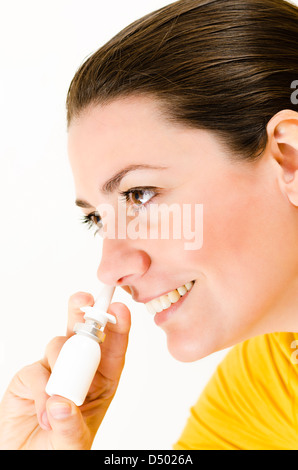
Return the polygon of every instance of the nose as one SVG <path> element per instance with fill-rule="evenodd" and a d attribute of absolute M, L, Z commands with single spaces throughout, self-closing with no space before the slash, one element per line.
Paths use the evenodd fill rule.
<path fill-rule="evenodd" d="M 144 251 L 129 245 L 126 240 L 107 239 L 109 238 L 103 240 L 102 257 L 97 272 L 97 276 L 100 281 L 106 284 L 119 286 L 123 285 L 132 284 L 140 277 L 144 275 L 149 268 L 151 263 L 150 256 Z"/>

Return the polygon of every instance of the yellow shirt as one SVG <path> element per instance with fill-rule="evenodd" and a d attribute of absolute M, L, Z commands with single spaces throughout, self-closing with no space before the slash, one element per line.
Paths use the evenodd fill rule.
<path fill-rule="evenodd" d="M 173 447 L 177 450 L 192 450 L 197 449 L 210 450 L 298 450 L 298 424 L 297 420 L 298 404 L 298 333 L 275 333 L 252 338 L 232 348 L 219 366 L 197 402 L 191 409 L 191 413 L 184 430 L 179 440 Z"/>

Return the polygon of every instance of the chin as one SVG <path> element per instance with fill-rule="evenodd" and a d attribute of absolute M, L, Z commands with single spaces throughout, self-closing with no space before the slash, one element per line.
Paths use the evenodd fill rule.
<path fill-rule="evenodd" d="M 200 337 L 196 338 L 187 339 L 183 334 L 175 332 L 177 333 L 167 334 L 167 347 L 169 352 L 173 358 L 181 362 L 189 363 L 197 361 L 211 354 L 217 350 L 210 345 L 204 344 L 204 341 Z"/>

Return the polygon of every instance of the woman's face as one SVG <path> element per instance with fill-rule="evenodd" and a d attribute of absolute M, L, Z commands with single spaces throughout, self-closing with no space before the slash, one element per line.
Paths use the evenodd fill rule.
<path fill-rule="evenodd" d="M 164 310 L 155 314 L 155 323 L 166 332 L 169 352 L 180 361 L 193 361 L 255 335 L 276 330 L 273 307 L 282 302 L 294 273 L 293 259 L 294 233 L 285 228 L 289 210 L 275 179 L 276 165 L 268 152 L 256 163 L 236 163 L 229 160 L 229 153 L 210 131 L 189 128 L 168 122 L 162 115 L 155 100 L 143 97 L 118 99 L 105 106 L 91 106 L 72 122 L 69 129 L 69 155 L 74 177 L 77 199 L 89 203 L 82 209 L 86 215 L 96 212 L 99 203 L 113 206 L 117 217 L 119 194 L 137 188 L 129 197 L 126 216 L 115 223 L 119 231 L 121 223 L 132 224 L 138 219 L 138 226 L 149 231 L 147 215 L 151 204 L 178 205 L 182 214 L 185 207 L 192 208 L 185 216 L 186 231 L 191 228 L 203 243 L 193 249 L 186 249 L 186 243 L 193 242 L 182 235 L 176 237 L 174 231 L 166 238 L 120 236 L 104 238 L 102 258 L 98 270 L 98 278 L 104 283 L 122 286 L 138 302 L 147 303 L 184 285 L 196 281 L 184 297 L 172 292 L 170 299 L 178 301 L 166 309 L 168 296 L 162 298 Z M 101 188 L 115 175 L 128 167 L 132 170 L 123 172 L 104 192 Z M 203 212 L 195 213 L 195 205 L 203 208 Z M 142 207 L 139 216 L 132 209 Z M 152 304 L 160 310 L 158 301 Z"/>

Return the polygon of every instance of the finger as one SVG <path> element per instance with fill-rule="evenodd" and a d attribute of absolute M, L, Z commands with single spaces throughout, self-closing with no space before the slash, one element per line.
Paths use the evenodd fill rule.
<path fill-rule="evenodd" d="M 91 434 L 84 420 L 80 410 L 73 402 L 59 396 L 52 396 L 47 401 L 46 406 L 49 422 L 53 431 L 52 442 L 55 450 L 85 450 L 90 449 L 92 442 Z"/>
<path fill-rule="evenodd" d="M 68 338 L 65 336 L 59 336 L 54 338 L 50 341 L 46 347 L 45 356 L 43 361 L 46 367 L 47 367 L 51 372 L 53 368 L 62 347 L 67 340 Z"/>
<path fill-rule="evenodd" d="M 99 372 L 106 377 L 112 380 L 119 380 L 125 361 L 125 356 L 127 348 L 131 321 L 130 311 L 125 304 L 118 302 L 110 304 L 108 311 L 110 313 L 116 317 L 117 323 L 115 324 L 108 323 L 105 329 L 106 337 L 101 346 L 102 356 L 101 362 L 99 368 Z"/>
<path fill-rule="evenodd" d="M 43 429 L 47 430 L 51 429 L 45 410 L 46 410 L 46 403 L 48 399 L 48 395 L 46 394 L 45 389 L 50 373 L 46 367 L 45 368 L 41 362 L 37 362 L 25 367 L 16 375 L 12 385 L 16 394 L 17 395 L 35 402 L 35 406 L 37 418 L 40 425 Z"/>
<path fill-rule="evenodd" d="M 67 332 L 67 336 L 71 336 L 73 334 L 73 330 L 75 323 L 80 322 L 84 322 L 84 313 L 79 309 L 84 306 L 94 306 L 94 299 L 92 294 L 84 292 L 77 292 L 70 297 L 68 303 L 68 313 Z"/>

